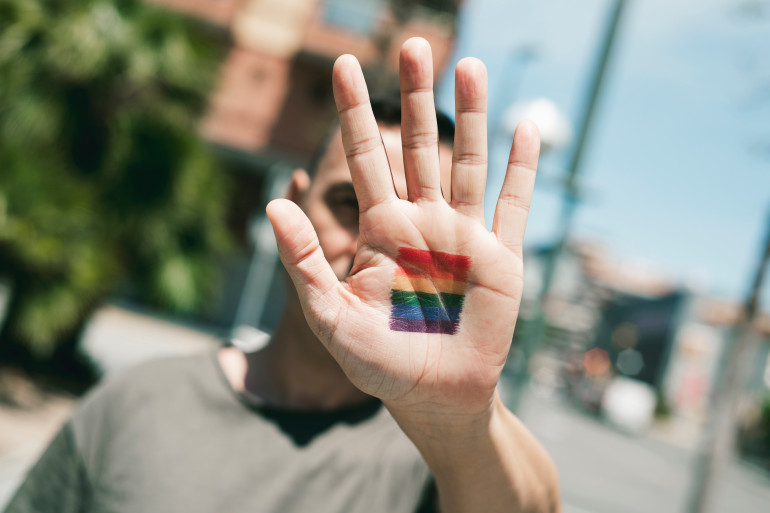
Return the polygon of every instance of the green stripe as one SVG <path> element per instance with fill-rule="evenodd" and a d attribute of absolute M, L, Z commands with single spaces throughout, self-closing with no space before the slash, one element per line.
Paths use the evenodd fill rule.
<path fill-rule="evenodd" d="M 464 295 L 447 293 L 441 293 L 441 301 L 437 294 L 421 292 L 395 290 L 391 290 L 391 300 L 392 304 L 397 304 L 414 305 L 430 307 L 440 306 L 444 305 L 448 307 L 462 307 L 464 299 Z"/>

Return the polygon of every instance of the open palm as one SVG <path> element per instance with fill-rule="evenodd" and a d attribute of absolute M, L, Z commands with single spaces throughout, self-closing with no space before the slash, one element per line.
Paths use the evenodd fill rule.
<path fill-rule="evenodd" d="M 457 413 L 474 413 L 488 408 L 509 349 L 522 291 L 522 244 L 537 165 L 539 138 L 533 123 L 523 123 L 517 130 L 491 233 L 483 226 L 483 195 L 486 179 L 486 71 L 476 59 L 463 59 L 456 68 L 456 126 L 451 189 L 445 198 L 440 185 L 438 137 L 433 99 L 433 81 L 430 48 L 423 39 L 406 41 L 401 53 L 402 139 L 408 198 L 402 199 L 396 194 L 390 169 L 359 64 L 352 56 L 341 56 L 334 65 L 333 81 L 344 146 L 360 209 L 358 249 L 350 275 L 341 283 L 325 259 L 312 225 L 300 208 L 287 200 L 276 200 L 267 207 L 283 262 L 296 286 L 309 325 L 356 386 L 393 407 Z"/>

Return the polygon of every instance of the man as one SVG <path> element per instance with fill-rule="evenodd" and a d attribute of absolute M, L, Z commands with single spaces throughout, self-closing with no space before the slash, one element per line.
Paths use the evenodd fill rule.
<path fill-rule="evenodd" d="M 557 477 L 551 461 L 526 428 L 501 403 L 496 387 L 509 348 L 522 289 L 522 243 L 539 150 L 537 129 L 529 122 L 518 128 L 491 233 L 483 225 L 483 198 L 486 170 L 486 73 L 480 61 L 464 58 L 456 68 L 456 128 L 454 148 L 440 143 L 432 92 L 433 83 L 430 47 L 423 39 L 409 39 L 401 49 L 401 127 L 374 118 L 360 67 L 352 56 L 341 56 L 334 65 L 333 84 L 340 122 L 318 164 L 312 180 L 302 169 L 293 173 L 288 200 L 271 201 L 267 209 L 282 260 L 294 284 L 282 322 L 266 348 L 248 355 L 229 347 L 214 354 L 145 364 L 105 383 L 83 402 L 40 460 L 9 507 L 9 512 L 45 511 L 326 512 L 340 511 L 543 512 L 560 511 Z"/>

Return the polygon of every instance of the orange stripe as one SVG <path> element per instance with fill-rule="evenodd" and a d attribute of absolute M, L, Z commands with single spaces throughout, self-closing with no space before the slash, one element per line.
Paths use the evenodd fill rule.
<path fill-rule="evenodd" d="M 467 275 L 466 271 L 459 274 L 448 271 L 439 270 L 434 268 L 428 272 L 423 270 L 414 268 L 397 266 L 396 275 L 401 276 L 419 278 L 425 278 L 429 277 L 446 280 L 457 281 L 464 281 Z"/>
<path fill-rule="evenodd" d="M 405 291 L 424 292 L 437 294 L 439 293 L 464 294 L 466 287 L 466 283 L 459 281 L 439 279 L 430 279 L 401 276 L 397 274 L 394 278 L 393 285 L 393 289 Z"/>

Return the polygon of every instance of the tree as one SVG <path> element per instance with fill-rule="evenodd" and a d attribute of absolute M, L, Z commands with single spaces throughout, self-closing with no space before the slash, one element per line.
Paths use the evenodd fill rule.
<path fill-rule="evenodd" d="M 127 287 L 142 298 L 184 313 L 204 308 L 214 293 L 216 281 L 215 252 L 226 244 L 225 215 L 226 186 L 196 130 L 196 120 L 202 111 L 222 48 L 215 34 L 199 23 L 134 0 L 0 0 L 0 247 L 0 277 L 11 281 L 12 293 L 8 314 L 0 336 L 0 351 L 21 353 L 49 359 L 63 343 L 70 350 L 83 324 L 96 305 L 119 286 Z"/>

